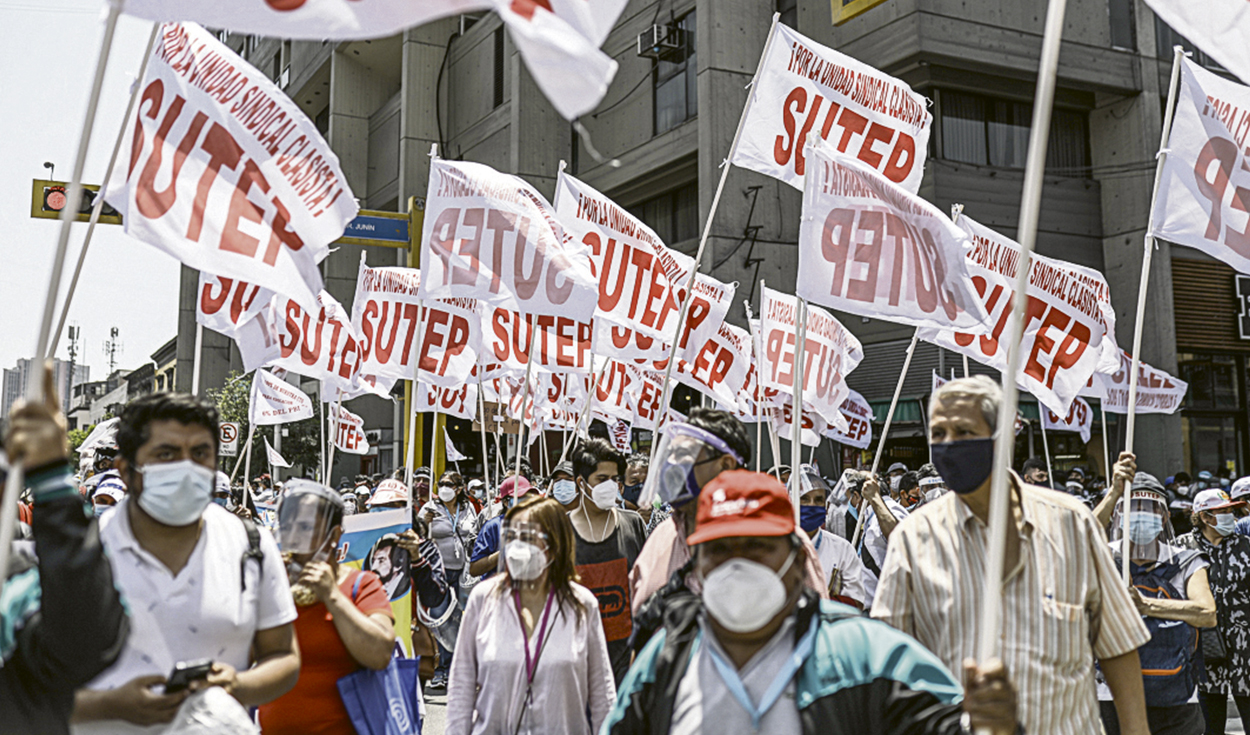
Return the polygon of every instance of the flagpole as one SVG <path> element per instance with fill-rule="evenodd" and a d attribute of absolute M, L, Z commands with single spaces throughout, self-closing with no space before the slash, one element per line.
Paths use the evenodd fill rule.
<path fill-rule="evenodd" d="M 191 395 L 198 395 L 199 391 L 201 371 L 201 359 L 204 328 L 197 320 L 194 344 L 194 353 L 192 375 L 192 382 Z"/>
<path fill-rule="evenodd" d="M 321 399 L 321 382 L 318 378 L 317 383 L 317 393 L 318 413 L 320 414 L 319 425 L 319 447 L 320 453 L 318 471 L 320 477 L 320 481 L 324 484 L 332 487 L 328 479 L 324 474 L 324 462 L 326 454 L 325 449 L 325 423 L 326 419 L 324 403 Z"/>
<path fill-rule="evenodd" d="M 405 468 L 406 483 L 410 489 L 410 499 L 412 494 L 411 489 L 413 482 L 416 457 L 416 434 L 418 381 L 420 358 L 423 349 L 422 344 L 424 331 L 422 326 L 426 313 L 425 307 L 418 302 L 417 327 L 417 335 L 415 347 L 415 353 L 412 357 L 412 375 L 409 388 L 408 444 L 407 448 Z"/>
<path fill-rule="evenodd" d="M 752 347 L 754 351 L 754 364 L 756 368 L 756 383 L 754 400 L 757 423 L 756 444 L 755 471 L 760 473 L 763 450 L 762 437 L 762 425 L 765 420 L 762 391 L 760 383 L 758 367 L 762 358 L 762 352 L 759 336 L 754 329 L 750 329 L 752 338 Z M 750 323 L 753 318 L 752 310 L 749 301 L 744 301 L 744 306 L 748 322 L 748 328 L 752 327 Z M 763 279 L 761 279 L 761 296 L 763 292 Z"/>
<path fill-rule="evenodd" d="M 336 435 L 341 427 L 342 418 L 341 415 L 341 410 L 343 400 L 342 395 L 342 390 L 336 388 L 337 396 L 337 401 L 333 416 Z M 328 479 L 332 472 L 335 451 L 336 447 L 335 440 L 335 435 L 331 435 L 329 439 L 326 469 L 326 475 Z"/>
<path fill-rule="evenodd" d="M 791 458 L 791 479 L 789 492 L 797 520 L 799 513 L 800 490 L 798 479 L 801 462 L 801 439 L 805 374 L 806 308 L 806 300 L 796 296 L 797 305 L 796 316 L 796 331 L 794 359 L 791 388 L 792 397 Z"/>
<path fill-rule="evenodd" d="M 249 420 L 249 434 L 246 442 L 245 453 L 239 457 L 230 476 L 230 481 L 232 485 L 240 467 L 244 461 L 250 454 L 250 448 L 254 437 L 255 429 L 255 424 Z M 246 478 L 245 483 L 246 486 Z"/>
<path fill-rule="evenodd" d="M 532 317 L 529 321 L 530 327 L 530 339 L 526 355 L 527 359 L 524 385 L 522 389 L 520 408 L 520 421 L 518 437 L 515 476 L 520 476 L 521 459 L 526 447 L 524 438 L 527 427 L 525 417 L 525 406 L 530 390 L 530 382 L 534 360 L 533 352 L 536 341 L 538 326 Z"/>
<path fill-rule="evenodd" d="M 1109 487 L 1112 474 L 1111 465 L 1109 458 L 1109 451 L 1108 434 L 1105 407 L 1105 398 L 1099 400 L 1100 406 L 1103 451 L 1104 455 L 1104 476 Z"/>
<path fill-rule="evenodd" d="M 591 367 L 590 384 L 587 398 L 580 413 L 571 438 L 565 442 L 557 466 L 566 460 L 569 448 L 577 441 L 582 425 L 582 420 L 589 415 L 597 390 L 597 384 L 602 374 L 602 370 L 596 374 L 594 367 L 594 357 L 592 353 L 591 358 Z M 605 360 L 604 367 L 606 368 L 609 363 Z"/>
<path fill-rule="evenodd" d="M 250 490 L 250 472 L 252 449 L 252 443 L 255 431 L 255 423 L 251 423 L 249 431 L 249 439 L 245 457 L 244 470 L 245 475 L 244 480 L 245 487 Z"/>
<path fill-rule="evenodd" d="M 1167 102 L 1163 122 L 1152 195 L 1149 223 L 1144 242 L 1144 249 L 1138 296 L 1130 369 L 1125 448 L 1127 452 L 1133 452 L 1135 433 L 1135 414 L 1140 365 L 1140 354 L 1150 270 L 1155 239 L 1153 233 L 1154 212 L 1163 169 L 1167 159 L 1172 123 L 1179 83 L 1181 64 L 1184 52 L 1178 44 L 1175 48 Z M 1128 491 L 1130 486 L 1126 483 L 1124 494 L 1125 502 L 1123 514 L 1121 576 L 1126 585 L 1130 578 Z"/>
<path fill-rule="evenodd" d="M 738 123 L 728 156 L 722 163 L 720 176 L 687 282 L 670 348 L 661 395 L 660 410 L 656 422 L 656 431 L 661 429 L 668 415 L 671 392 L 671 378 L 674 362 L 682 356 L 680 343 L 689 309 L 691 298 L 711 228 L 731 166 L 730 161 L 734 158 L 755 91 L 755 85 L 774 37 L 780 14 L 774 13 L 766 42 L 750 86 L 750 91 Z M 650 461 L 654 462 L 659 443 L 655 440 L 652 444 Z"/>
<path fill-rule="evenodd" d="M 1051 456 L 1049 451 L 1046 427 L 1046 421 L 1045 416 L 1041 412 L 1049 410 L 1039 403 L 1039 421 L 1041 428 L 1045 461 L 1046 461 L 1048 480 L 1050 487 L 1054 488 L 1054 476 L 1051 464 Z"/>
<path fill-rule="evenodd" d="M 1021 335 L 1031 261 L 1036 239 L 1048 139 L 1066 4 L 1066 0 L 1049 0 L 1041 52 L 1017 234 L 1020 246 L 1020 257 L 1015 289 L 1020 298 L 1014 299 L 1006 330 L 1007 362 L 1003 383 L 1003 397 L 997 422 L 991 488 L 986 573 L 987 593 L 981 596 L 977 658 L 980 664 L 998 656 L 1001 642 L 1002 583 L 1009 516 L 1009 477 L 1014 447 L 1014 423 L 1018 402 L 1017 375 L 1019 371 Z M 986 728 L 978 728 L 978 732 L 987 733 Z"/>
<path fill-rule="evenodd" d="M 67 204 L 60 213 L 60 233 L 54 257 L 34 355 L 41 357 L 47 354 L 53 318 L 67 251 L 70 228 L 76 217 L 82 190 L 81 179 L 116 25 L 121 9 L 121 0 L 109 0 L 104 32 L 70 183 L 67 192 Z M 0 570 L 7 570 L 17 513 L 17 501 L 25 485 L 24 468 L 20 461 L 12 461 L 0 507 Z M 27 380 L 26 397 L 31 400 L 41 399 L 43 394 L 43 379 Z M 0 590 L 5 579 L 0 575 Z"/>
<path fill-rule="evenodd" d="M 870 477 L 875 480 L 883 454 L 887 437 L 903 386 L 919 337 L 919 328 L 916 328 L 906 352 L 904 361 L 884 424 L 881 434 L 878 439 L 878 444 L 870 471 Z M 865 513 L 862 509 L 857 515 L 856 527 L 852 540 L 852 545 L 857 547 L 863 528 Z"/>
<path fill-rule="evenodd" d="M 101 190 L 94 201 L 88 227 L 61 311 L 58 323 L 51 338 L 46 356 L 50 358 L 54 357 L 67 317 L 93 236 L 94 231 L 100 217 L 105 200 Z M 138 74 L 134 82 L 127 107 L 102 182 L 102 190 L 108 183 L 111 178 L 126 132 L 129 128 L 129 120 L 140 92 L 150 56 L 160 27 L 160 23 L 154 23 L 142 59 Z"/>
<path fill-rule="evenodd" d="M 478 375 L 479 395 L 478 408 L 482 453 L 482 478 L 484 483 L 488 475 L 488 446 L 486 436 L 486 416 L 484 404 L 484 393 L 483 382 L 481 378 L 481 370 L 479 365 Z"/>

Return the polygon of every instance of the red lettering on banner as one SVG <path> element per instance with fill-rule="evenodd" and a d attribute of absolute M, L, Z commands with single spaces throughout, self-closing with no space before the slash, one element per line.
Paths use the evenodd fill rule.
<path fill-rule="evenodd" d="M 856 136 L 863 136 L 854 156 L 896 183 L 903 182 L 909 175 L 915 163 L 915 142 L 913 137 L 879 122 L 869 122 L 868 118 L 818 94 L 813 97 L 809 109 L 807 88 L 796 85 L 782 102 L 782 120 L 783 132 L 775 138 L 773 156 L 777 164 L 784 166 L 793 161 L 793 172 L 800 177 L 805 174 L 805 157 L 803 152 L 808 134 L 812 131 L 826 104 L 828 108 L 819 131 L 820 138 L 827 140 L 835 123 L 843 129 L 835 145 L 840 153 L 846 154 Z M 887 150 L 877 150 L 877 144 L 893 145 Z M 797 117 L 807 112 L 800 129 Z"/>
<path fill-rule="evenodd" d="M 889 278 L 889 304 L 896 307 L 906 293 L 907 255 L 911 257 L 912 297 L 922 312 L 933 313 L 940 306 L 949 318 L 954 319 L 958 312 L 953 295 L 945 285 L 945 272 L 933 234 L 926 229 L 919 229 L 899 218 L 874 209 L 835 208 L 827 215 L 822 231 L 820 255 L 834 266 L 834 276 L 830 285 L 830 294 L 835 297 L 873 303 L 877 298 L 880 265 L 887 237 L 893 245 L 892 269 Z M 861 265 L 862 278 L 848 277 L 850 264 Z"/>
<path fill-rule="evenodd" d="M 1055 377 L 1060 369 L 1068 369 L 1074 366 L 1087 347 L 1092 336 L 1088 327 L 1054 307 L 1050 307 L 1040 299 L 1029 295 L 1025 313 L 1025 330 L 1035 319 L 1040 319 L 1041 323 L 1024 369 L 1024 373 L 1053 391 Z M 1051 329 L 1065 333 L 1055 352 L 1056 342 L 1050 335 Z M 1048 371 L 1038 359 L 1041 354 L 1049 355 L 1051 364 Z"/>

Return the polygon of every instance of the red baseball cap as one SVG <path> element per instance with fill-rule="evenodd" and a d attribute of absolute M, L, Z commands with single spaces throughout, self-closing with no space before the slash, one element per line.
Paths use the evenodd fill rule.
<path fill-rule="evenodd" d="M 510 497 L 514 495 L 520 496 L 525 494 L 531 490 L 532 486 L 526 478 L 522 476 L 511 476 L 501 482 L 498 493 L 499 497 Z"/>
<path fill-rule="evenodd" d="M 733 470 L 720 473 L 702 489 L 698 499 L 696 530 L 686 540 L 691 546 L 720 538 L 750 536 L 775 537 L 793 534 L 796 528 L 794 508 L 784 486 L 770 475 L 744 470 Z"/>

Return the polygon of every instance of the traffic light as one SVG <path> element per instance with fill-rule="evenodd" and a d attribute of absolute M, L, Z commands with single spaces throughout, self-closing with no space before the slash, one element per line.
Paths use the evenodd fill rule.
<path fill-rule="evenodd" d="M 64 208 L 69 205 L 66 182 L 36 179 L 33 183 L 31 216 L 35 218 L 57 219 Z M 77 220 L 81 222 L 88 222 L 97 197 L 101 196 L 98 185 L 84 184 L 81 197 L 76 208 Z M 103 224 L 121 224 L 123 217 L 112 207 L 106 203 L 102 207 L 99 222 Z"/>

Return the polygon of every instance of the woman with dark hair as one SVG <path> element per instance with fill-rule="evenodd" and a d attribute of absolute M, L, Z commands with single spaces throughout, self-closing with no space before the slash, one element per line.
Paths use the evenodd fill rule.
<path fill-rule="evenodd" d="M 438 482 L 437 495 L 422 506 L 418 515 L 429 526 L 431 539 L 435 542 L 442 558 L 448 586 L 458 597 L 458 603 L 463 610 L 465 601 L 460 589 L 461 575 L 466 570 L 479 528 L 478 515 L 468 501 L 465 490 L 465 484 L 460 474 L 452 470 L 443 473 Z M 441 689 L 446 686 L 447 674 L 453 654 L 440 646 L 439 664 L 429 685 L 429 689 Z"/>
<path fill-rule="evenodd" d="M 470 596 L 461 626 L 449 684 L 446 727 L 448 735 L 495 733 L 539 733 L 557 735 L 585 735 L 598 732 L 615 698 L 615 687 L 596 596 L 577 582 L 574 532 L 565 510 L 555 499 L 531 495 L 507 512 L 503 534 L 504 572 L 478 585 Z"/>

